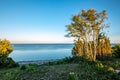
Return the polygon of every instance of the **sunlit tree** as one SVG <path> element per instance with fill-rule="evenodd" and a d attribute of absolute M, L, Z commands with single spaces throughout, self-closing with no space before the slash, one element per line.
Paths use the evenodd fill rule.
<path fill-rule="evenodd" d="M 74 37 L 76 40 L 74 49 L 77 50 L 76 52 L 86 58 L 90 59 L 94 61 L 96 60 L 96 57 L 98 50 L 102 50 L 100 49 L 98 49 L 100 40 L 99 36 L 100 34 L 103 30 L 105 28 L 110 27 L 106 24 L 104 24 L 104 22 L 107 17 L 106 15 L 107 15 L 106 11 L 104 10 L 101 12 L 99 13 L 95 11 L 97 10 L 93 9 L 88 9 L 90 10 L 82 10 L 81 13 L 78 14 L 74 16 L 73 15 L 72 22 L 70 25 L 67 25 L 68 34 L 66 35 L 69 37 Z M 101 39 L 105 41 L 106 39 L 107 41 L 107 38 L 103 38 L 105 39 Z M 82 49 L 78 49 L 78 47 L 79 46 L 81 45 L 83 46 L 79 47 L 80 48 Z M 103 46 L 106 47 L 106 45 Z M 109 44 L 109 41 L 108 42 Z"/>
<path fill-rule="evenodd" d="M 4 40 L 0 40 L 0 57 L 7 57 L 13 50 L 13 46 L 11 46 L 9 41 L 5 39 Z"/>
<path fill-rule="evenodd" d="M 83 45 L 82 41 L 76 41 L 75 44 L 74 48 L 73 46 L 72 55 L 75 56 L 83 56 Z"/>
<path fill-rule="evenodd" d="M 16 63 L 15 62 L 11 57 L 10 59 L 9 54 L 13 51 L 13 47 L 10 43 L 9 40 L 3 39 L 5 40 L 0 40 L 0 68 L 11 67 L 15 67 L 20 66 Z"/>

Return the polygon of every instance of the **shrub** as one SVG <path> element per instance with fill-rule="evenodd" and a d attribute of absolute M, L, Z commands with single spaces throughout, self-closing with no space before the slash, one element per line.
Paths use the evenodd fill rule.
<path fill-rule="evenodd" d="M 97 60 L 103 61 L 112 60 L 112 55 L 108 54 L 104 55 L 99 56 L 99 55 L 96 56 Z"/>
<path fill-rule="evenodd" d="M 18 67 L 19 65 L 19 64 L 15 62 L 12 58 L 8 57 L 3 59 L 1 57 L 0 60 L 0 68 L 9 68 Z"/>
<path fill-rule="evenodd" d="M 115 45 L 113 48 L 112 46 L 113 51 L 113 55 L 116 57 L 120 58 L 120 44 Z"/>
<path fill-rule="evenodd" d="M 26 70 L 27 69 L 26 65 L 22 65 L 20 69 L 22 70 Z"/>
<path fill-rule="evenodd" d="M 8 64 L 6 66 L 10 68 L 14 67 L 18 67 L 19 65 L 19 64 L 15 62 L 12 58 L 8 57 L 7 60 L 6 64 Z"/>
<path fill-rule="evenodd" d="M 115 71 L 112 67 L 108 67 L 108 71 L 110 72 L 114 72 Z"/>
<path fill-rule="evenodd" d="M 78 77 L 73 73 L 75 72 L 70 72 L 69 75 L 68 80 L 78 80 Z"/>
<path fill-rule="evenodd" d="M 101 63 L 97 63 L 96 65 L 96 69 L 99 71 L 102 71 L 104 67 L 105 66 Z"/>

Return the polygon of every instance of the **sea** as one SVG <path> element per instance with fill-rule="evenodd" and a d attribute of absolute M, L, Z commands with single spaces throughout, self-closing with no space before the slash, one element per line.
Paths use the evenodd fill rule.
<path fill-rule="evenodd" d="M 67 57 L 72 56 L 71 53 L 71 51 L 74 45 L 72 44 L 12 44 L 14 48 L 13 52 L 11 53 L 10 53 L 9 57 L 10 57 L 15 61 L 17 62 L 22 61 L 31 61 L 46 60 L 52 60 L 61 59 Z"/>
<path fill-rule="evenodd" d="M 74 45 L 75 44 L 12 44 L 14 48 L 13 52 L 11 53 L 10 53 L 9 57 L 11 57 L 14 61 L 18 62 L 23 61 L 32 61 L 47 60 L 54 60 L 61 59 L 67 57 L 72 56 L 71 52 Z M 115 44 L 111 44 L 112 47 L 116 45 Z"/>

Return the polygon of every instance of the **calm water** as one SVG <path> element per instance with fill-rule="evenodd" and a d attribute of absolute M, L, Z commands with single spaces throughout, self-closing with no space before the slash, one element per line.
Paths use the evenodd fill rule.
<path fill-rule="evenodd" d="M 47 60 L 56 59 L 60 59 L 66 57 L 71 56 L 71 50 L 73 46 L 73 44 L 13 44 L 14 48 L 14 51 L 8 56 L 12 57 L 15 61 L 26 61 L 41 60 Z"/>

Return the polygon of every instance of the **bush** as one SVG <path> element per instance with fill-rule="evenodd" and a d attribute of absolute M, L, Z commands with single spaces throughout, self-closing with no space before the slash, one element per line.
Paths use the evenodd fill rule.
<path fill-rule="evenodd" d="M 12 58 L 8 57 L 9 58 L 0 58 L 0 68 L 9 68 L 18 67 L 19 65 L 19 64 L 15 62 Z"/>
<path fill-rule="evenodd" d="M 108 54 L 110 55 L 100 55 L 102 56 L 97 55 L 96 58 L 96 59 L 101 61 L 112 60 L 112 55 Z"/>
<path fill-rule="evenodd" d="M 112 46 L 113 51 L 113 55 L 118 58 L 120 58 L 120 44 L 115 45 L 113 48 Z"/>
<path fill-rule="evenodd" d="M 26 70 L 27 69 L 26 65 L 23 65 L 19 68 L 22 70 Z"/>
<path fill-rule="evenodd" d="M 10 58 L 7 58 L 7 63 L 9 68 L 18 67 L 19 67 L 19 64 L 15 62 L 12 58 L 8 57 Z"/>
<path fill-rule="evenodd" d="M 110 72 L 114 72 L 115 71 L 112 67 L 108 67 L 108 71 Z"/>
<path fill-rule="evenodd" d="M 75 72 L 70 72 L 69 75 L 68 80 L 78 80 L 78 77 L 73 73 Z"/>

